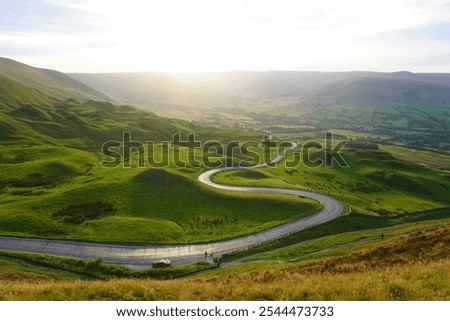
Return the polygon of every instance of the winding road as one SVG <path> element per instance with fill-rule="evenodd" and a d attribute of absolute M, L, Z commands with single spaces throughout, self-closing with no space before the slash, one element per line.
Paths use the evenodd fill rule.
<path fill-rule="evenodd" d="M 282 194 L 310 198 L 321 203 L 322 209 L 316 214 L 253 234 L 233 239 L 202 244 L 180 245 L 127 246 L 51 240 L 10 237 L 0 237 L 0 249 L 53 255 L 76 258 L 87 259 L 102 257 L 104 261 L 136 268 L 149 267 L 153 261 L 160 259 L 170 259 L 174 265 L 179 265 L 194 262 L 204 257 L 206 252 L 214 255 L 218 255 L 247 249 L 323 223 L 338 217 L 342 211 L 342 205 L 336 199 L 319 193 L 313 192 L 279 188 L 249 187 L 222 185 L 211 181 L 211 177 L 215 174 L 224 171 L 259 168 L 280 162 L 285 156 L 287 151 L 298 147 L 298 143 L 292 143 L 292 146 L 282 151 L 270 162 L 250 167 L 228 167 L 209 170 L 199 175 L 198 180 L 202 183 L 214 188 L 242 193 Z"/>

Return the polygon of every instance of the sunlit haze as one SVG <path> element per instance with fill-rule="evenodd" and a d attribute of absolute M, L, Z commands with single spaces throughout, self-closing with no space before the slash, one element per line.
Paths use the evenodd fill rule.
<path fill-rule="evenodd" d="M 1 19 L 0 24 L 0 56 L 11 58 L 36 66 L 71 72 L 165 71 L 174 72 L 193 72 L 239 70 L 312 70 L 323 71 L 361 70 L 394 71 L 398 70 L 450 72 L 450 1 L 386 0 L 335 1 L 331 0 L 307 1 L 286 0 L 276 1 L 250 1 L 172 0 L 158 1 L 136 0 L 121 1 L 101 0 L 64 0 L 10 1 L 0 0 Z"/>

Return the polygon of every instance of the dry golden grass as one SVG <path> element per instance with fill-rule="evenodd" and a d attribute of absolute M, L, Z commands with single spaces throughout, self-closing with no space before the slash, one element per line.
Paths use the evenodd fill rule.
<path fill-rule="evenodd" d="M 194 277 L 169 281 L 141 280 L 125 279 L 106 281 L 67 281 L 61 282 L 35 281 L 0 281 L 0 300 L 7 300 L 450 300 L 450 233 L 447 227 L 424 233 L 419 233 L 399 239 L 386 241 L 379 245 L 374 245 L 360 252 L 325 260 L 265 267 L 247 272 L 227 274 L 227 270 L 222 270 L 215 275 L 211 273 Z"/>
<path fill-rule="evenodd" d="M 83 281 L 30 283 L 28 282 L 1 282 L 0 300 L 450 300 L 450 287 L 449 283 L 450 275 L 450 260 L 441 260 L 430 264 L 417 264 L 404 267 L 400 266 L 383 270 L 374 270 L 366 272 L 352 272 L 344 274 L 312 274 L 297 272 L 280 271 L 275 269 L 240 275 L 168 281 L 141 280 Z"/>
<path fill-rule="evenodd" d="M 48 278 L 41 276 L 39 276 L 33 273 L 22 272 L 4 269 L 0 269 L 0 284 L 3 282 L 17 282 L 15 281 L 24 282 L 24 281 L 31 282 L 35 282 L 44 280 L 48 280 Z M 1 294 L 1 289 L 0 292 Z"/>

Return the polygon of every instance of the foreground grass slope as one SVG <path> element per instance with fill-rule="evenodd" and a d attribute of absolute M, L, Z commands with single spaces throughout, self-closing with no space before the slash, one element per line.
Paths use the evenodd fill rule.
<path fill-rule="evenodd" d="M 0 299 L 5 300 L 450 300 L 450 286 L 448 282 L 450 275 L 449 230 L 448 226 L 392 240 L 386 240 L 356 250 L 352 253 L 334 257 L 308 260 L 299 263 L 279 264 L 267 263 L 214 270 L 202 275 L 168 281 L 122 279 L 105 281 L 62 281 L 58 282 L 37 280 L 12 281 L 3 279 L 0 283 Z"/>

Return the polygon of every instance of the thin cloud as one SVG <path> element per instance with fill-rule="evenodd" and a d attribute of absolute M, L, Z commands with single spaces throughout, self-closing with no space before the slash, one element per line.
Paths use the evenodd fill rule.
<path fill-rule="evenodd" d="M 449 21 L 441 22 L 435 22 L 428 24 L 407 28 L 388 31 L 366 36 L 354 38 L 354 41 L 359 43 L 386 44 L 402 44 L 402 45 L 413 42 L 424 44 L 436 43 L 438 42 L 450 45 L 450 18 Z"/>
<path fill-rule="evenodd" d="M 60 34 L 86 34 L 93 31 L 93 29 L 98 29 L 98 24 L 93 22 L 98 20 L 101 16 L 77 9 L 59 5 L 45 0 L 31 1 L 18 0 L 13 2 L 1 2 L 0 9 L 2 9 L 2 18 L 0 21 L 0 31 L 3 33 L 28 33 L 32 31 Z"/>

